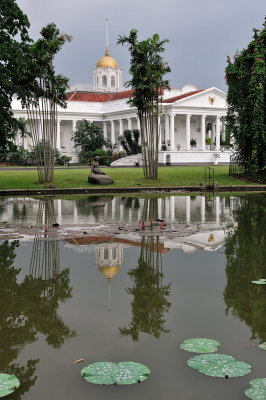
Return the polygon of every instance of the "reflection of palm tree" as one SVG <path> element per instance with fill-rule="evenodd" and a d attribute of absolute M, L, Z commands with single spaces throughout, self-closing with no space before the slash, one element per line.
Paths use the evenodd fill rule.
<path fill-rule="evenodd" d="M 17 362 L 12 363 L 17 357 L 24 345 L 36 341 L 38 332 L 45 335 L 47 343 L 58 349 L 66 340 L 74 336 L 75 332 L 69 329 L 57 313 L 59 302 L 71 297 L 71 288 L 69 284 L 69 270 L 65 269 L 60 272 L 59 255 L 59 249 L 51 242 L 47 242 L 46 248 L 35 257 L 37 253 L 36 245 L 41 246 L 40 238 L 35 238 L 33 253 L 29 276 L 26 276 L 20 284 L 17 279 L 21 271 L 13 266 L 16 255 L 15 251 L 19 245 L 19 241 L 10 242 L 6 241 L 0 245 L 0 371 L 14 373 L 23 382 L 20 387 L 10 398 L 17 400 L 34 385 L 36 379 L 35 375 L 36 365 L 39 360 L 29 360 L 26 366 L 20 366 Z M 48 222 L 47 212 L 43 219 Z"/>
<path fill-rule="evenodd" d="M 139 340 L 139 335 L 141 332 L 153 335 L 157 339 L 163 331 L 165 333 L 170 332 L 164 328 L 165 320 L 164 315 L 168 310 L 171 304 L 168 302 L 167 297 L 170 293 L 170 285 L 163 285 L 162 281 L 163 277 L 161 259 L 159 237 L 152 236 L 147 238 L 143 237 L 140 256 L 137 268 L 129 271 L 129 275 L 134 283 L 133 287 L 126 290 L 128 294 L 134 295 L 134 299 L 132 303 L 132 319 L 128 328 L 124 327 L 119 329 L 122 336 L 130 335 L 134 341 Z"/>
<path fill-rule="evenodd" d="M 265 215 L 266 199 L 265 195 L 257 195 L 242 199 L 239 209 L 236 210 L 234 214 L 237 225 L 230 231 L 228 236 L 225 241 L 226 269 L 227 281 L 227 285 L 225 289 L 224 298 L 227 307 L 226 314 L 231 309 L 232 314 L 238 317 L 241 321 L 245 321 L 247 325 L 251 327 L 252 331 L 252 339 L 259 338 L 263 341 L 266 341 L 266 291 L 264 286 L 260 287 L 253 285 L 251 281 L 266 277 L 266 266 L 265 262 L 266 256 L 265 229 Z"/>
<path fill-rule="evenodd" d="M 41 240 L 40 234 L 36 234 L 34 239 L 32 256 L 30 266 L 30 275 L 34 277 L 41 277 L 44 279 L 50 279 L 58 273 L 60 269 L 60 260 L 58 242 L 54 241 L 46 240 L 48 241 Z M 48 233 L 51 226 L 56 223 L 54 204 L 53 199 L 49 199 L 45 200 L 40 200 L 37 216 L 36 226 L 41 227 L 44 223 L 48 228 Z"/>
<path fill-rule="evenodd" d="M 27 299 L 25 306 L 29 319 L 33 320 L 38 331 L 45 335 L 48 343 L 54 347 L 58 348 L 63 344 L 65 340 L 74 337 L 76 333 L 68 328 L 57 314 L 57 310 L 59 306 L 59 302 L 71 297 L 72 290 L 69 286 L 69 270 L 65 269 L 60 272 L 60 257 L 58 241 L 50 241 L 48 236 L 46 240 L 41 240 L 40 234 L 36 234 L 34 240 L 29 276 L 25 277 L 23 288 L 25 292 L 31 293 L 31 297 Z M 37 218 L 36 225 L 41 226 L 43 222 L 48 228 L 47 233 L 49 236 L 49 229 L 56 221 L 53 199 L 40 200 Z"/>

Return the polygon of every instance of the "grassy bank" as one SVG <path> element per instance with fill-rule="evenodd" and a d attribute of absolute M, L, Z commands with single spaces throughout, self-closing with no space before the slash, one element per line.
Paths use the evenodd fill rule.
<path fill-rule="evenodd" d="M 161 186 L 165 187 L 174 186 L 190 186 L 199 185 L 204 179 L 204 167 L 200 166 L 194 167 L 167 167 L 159 168 L 159 176 L 157 180 L 144 180 L 142 168 L 107 168 L 103 170 L 116 181 L 111 187 L 148 187 Z M 39 184 L 36 170 L 14 170 L 0 171 L 0 189 L 35 189 L 47 187 L 47 185 Z M 53 185 L 59 188 L 76 188 L 97 187 L 97 185 L 87 184 L 87 178 L 91 170 L 89 169 L 73 169 L 55 170 L 55 177 Z M 215 180 L 220 186 L 241 185 L 246 185 L 246 182 L 228 176 L 228 166 L 215 166 Z"/>

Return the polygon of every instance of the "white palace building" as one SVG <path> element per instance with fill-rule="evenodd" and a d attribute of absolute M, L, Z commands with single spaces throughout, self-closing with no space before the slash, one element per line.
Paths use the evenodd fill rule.
<path fill-rule="evenodd" d="M 179 89 L 173 89 L 164 92 L 162 104 L 162 113 L 160 117 L 161 137 L 161 143 L 166 145 L 166 150 L 159 152 L 159 164 L 207 163 L 228 163 L 231 153 L 228 148 L 221 146 L 221 139 L 225 141 L 226 93 L 214 87 L 199 90 L 194 85 L 186 85 Z M 115 59 L 110 56 L 107 48 L 105 55 L 97 63 L 96 67 L 93 71 L 93 85 L 80 84 L 72 85 L 68 91 L 67 109 L 59 108 L 57 126 L 57 147 L 61 153 L 70 156 L 72 164 L 78 162 L 78 151 L 73 147 L 72 134 L 83 119 L 90 120 L 103 129 L 104 136 L 113 143 L 118 143 L 118 138 L 125 129 L 139 129 L 139 121 L 137 116 L 136 109 L 130 108 L 126 101 L 132 96 L 132 90 L 125 90 L 122 85 L 122 70 Z M 15 118 L 23 117 L 27 118 L 26 110 L 22 109 L 19 101 L 14 99 L 12 105 Z M 31 148 L 31 139 L 27 136 L 23 142 L 24 148 Z M 17 145 L 22 145 L 22 138 L 18 135 L 16 141 Z M 206 145 L 206 137 L 211 138 L 211 145 Z M 193 148 L 191 144 L 191 139 L 195 139 Z"/>

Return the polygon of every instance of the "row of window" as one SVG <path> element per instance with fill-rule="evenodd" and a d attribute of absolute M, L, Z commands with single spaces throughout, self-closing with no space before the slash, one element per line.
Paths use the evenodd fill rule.
<path fill-rule="evenodd" d="M 107 86 L 107 77 L 108 76 L 104 75 L 102 77 L 102 86 Z M 111 76 L 111 86 L 113 86 L 114 88 L 115 84 L 115 76 Z M 97 76 L 97 85 L 99 85 L 99 80 Z"/>

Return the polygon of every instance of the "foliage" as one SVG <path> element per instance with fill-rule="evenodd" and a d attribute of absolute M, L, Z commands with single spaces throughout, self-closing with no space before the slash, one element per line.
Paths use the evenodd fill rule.
<path fill-rule="evenodd" d="M 25 57 L 27 61 L 26 70 L 20 81 L 20 85 L 21 89 L 18 96 L 22 103 L 22 107 L 26 107 L 27 111 L 33 145 L 36 147 L 41 140 L 43 141 L 44 151 L 42 155 L 36 154 L 37 158 L 37 167 L 39 182 L 52 182 L 54 174 L 54 167 L 57 127 L 57 106 L 66 107 L 66 91 L 68 87 L 68 79 L 60 74 L 56 74 L 53 62 L 54 57 L 60 50 L 66 41 L 70 41 L 71 37 L 59 31 L 55 24 L 52 23 L 41 29 L 41 38 L 28 47 L 27 53 Z"/>
<path fill-rule="evenodd" d="M 210 138 L 206 138 L 205 141 L 206 145 L 211 145 L 212 143 L 212 139 Z"/>
<path fill-rule="evenodd" d="M 123 135 L 119 137 L 119 141 L 127 155 L 132 155 L 141 153 L 142 148 L 140 144 L 139 145 L 140 131 L 138 130 L 124 130 Z"/>
<path fill-rule="evenodd" d="M 98 363 L 91 364 L 85 367 L 81 371 L 81 376 L 87 381 L 91 383 L 98 384 L 106 385 L 115 384 L 121 385 L 139 383 L 145 380 L 149 376 L 150 372 L 149 368 L 142 364 L 133 362 L 121 362 L 117 363 L 109 362 L 96 362 Z"/>
<path fill-rule="evenodd" d="M 125 84 L 133 88 L 133 96 L 128 101 L 129 105 L 137 109 L 138 116 L 141 128 L 141 135 L 143 166 L 144 177 L 150 179 L 157 179 L 158 173 L 158 157 L 159 135 L 160 127 L 159 120 L 163 90 L 169 88 L 169 84 L 168 80 L 164 80 L 164 75 L 170 71 L 169 64 L 165 63 L 161 55 L 165 51 L 164 46 L 169 40 L 161 40 L 158 34 L 154 34 L 152 37 L 142 41 L 138 41 L 137 34 L 137 30 L 132 29 L 128 37 L 124 36 L 119 36 L 117 43 L 122 45 L 126 44 L 129 46 L 129 50 L 131 57 L 129 72 L 133 78 Z"/>
<path fill-rule="evenodd" d="M 226 68 L 226 81 L 228 85 L 227 104 L 228 102 L 227 125 L 227 135 L 231 134 L 235 143 L 235 157 L 237 161 L 244 169 L 246 176 L 255 177 L 259 179 L 265 179 L 266 157 L 266 140 L 265 125 L 266 87 L 265 82 L 266 36 L 265 23 L 264 28 L 260 31 L 256 29 L 252 29 L 254 33 L 253 40 L 248 44 L 247 48 L 236 52 L 233 63 L 228 56 L 228 65 Z"/>
<path fill-rule="evenodd" d="M 15 0 L 1 0 L 0 15 L 0 147 L 3 153 L 7 151 L 14 134 L 17 122 L 13 115 L 11 108 L 12 97 L 21 91 L 20 80 L 24 75 L 26 70 L 25 65 L 26 61 L 25 54 L 28 48 L 30 40 L 28 33 L 28 29 L 30 25 L 27 16 L 21 10 Z"/>
<path fill-rule="evenodd" d="M 190 141 L 190 145 L 192 146 L 196 146 L 197 144 L 197 140 L 193 138 L 191 138 Z"/>
<path fill-rule="evenodd" d="M 264 286 L 257 286 L 251 282 L 257 278 L 266 276 L 266 268 L 265 261 L 266 257 L 265 236 L 265 217 L 266 199 L 264 194 L 253 196 L 249 196 L 249 198 L 242 198 L 240 203 L 234 214 L 235 224 L 233 228 L 229 230 L 225 243 L 226 268 L 227 284 L 224 293 L 224 299 L 226 306 L 226 315 L 230 312 L 236 318 L 238 318 L 251 328 L 251 340 L 258 338 L 262 341 L 266 341 L 266 321 L 265 317 L 266 301 L 266 291 Z"/>
<path fill-rule="evenodd" d="M 227 376 L 229 378 L 243 376 L 251 372 L 251 366 L 248 364 L 243 362 L 239 362 L 233 357 L 228 355 L 222 354 L 203 354 L 192 357 L 187 361 L 188 365 L 193 368 L 206 375 L 214 377 L 221 377 L 223 378 Z"/>
<path fill-rule="evenodd" d="M 102 129 L 92 122 L 83 119 L 74 133 L 73 131 L 72 139 L 74 142 L 74 148 L 81 148 L 79 155 L 81 162 L 88 162 L 88 160 L 92 159 L 96 150 L 102 149 L 102 147 L 108 145 L 103 135 Z"/>

